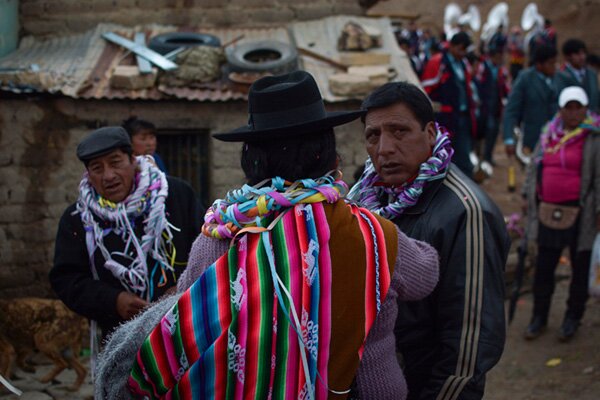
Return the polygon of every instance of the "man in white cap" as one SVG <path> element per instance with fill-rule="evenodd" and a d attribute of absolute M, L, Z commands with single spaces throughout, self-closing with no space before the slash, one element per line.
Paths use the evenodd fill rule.
<path fill-rule="evenodd" d="M 524 189 L 528 204 L 530 238 L 537 238 L 538 252 L 533 288 L 534 306 L 532 319 L 523 336 L 529 340 L 537 338 L 546 329 L 552 296 L 555 285 L 554 273 L 564 248 L 569 247 L 572 273 L 566 311 L 558 335 L 560 341 L 570 340 L 576 332 L 583 316 L 588 295 L 588 282 L 591 251 L 595 237 L 600 227 L 600 180 L 600 130 L 600 117 L 588 110 L 589 98 L 580 86 L 571 86 L 562 90 L 559 96 L 559 113 L 547 124 L 542 133 L 527 174 L 527 180 Z"/>

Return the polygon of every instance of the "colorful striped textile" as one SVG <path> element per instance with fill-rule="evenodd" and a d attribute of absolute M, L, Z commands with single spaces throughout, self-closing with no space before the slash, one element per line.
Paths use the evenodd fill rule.
<path fill-rule="evenodd" d="M 345 353 L 359 360 L 366 338 L 389 288 L 391 275 L 386 240 L 380 221 L 367 210 L 340 202 L 333 205 L 318 203 L 297 205 L 276 217 L 272 216 L 261 221 L 263 227 L 244 232 L 226 254 L 217 260 L 184 294 L 146 339 L 138 353 L 128 384 L 133 395 L 140 398 L 165 399 L 327 399 L 338 387 L 328 387 L 328 376 L 343 375 L 344 389 L 342 394 L 346 394 L 357 369 L 333 373 L 331 367 L 337 363 L 342 371 L 349 364 L 338 354 Z M 354 266 L 333 265 L 330 249 L 330 216 L 333 208 L 353 221 L 358 239 L 365 244 L 363 260 L 357 259 Z M 351 327 L 335 338 L 331 333 L 341 331 L 337 316 L 348 312 L 347 304 L 363 297 L 365 302 L 355 312 L 364 325 L 349 321 L 342 322 Z M 362 271 L 364 286 L 358 290 L 342 290 L 353 271 Z M 334 339 L 340 342 L 354 335 L 358 337 L 355 347 L 331 354 Z M 332 309 L 333 303 L 341 310 Z"/>

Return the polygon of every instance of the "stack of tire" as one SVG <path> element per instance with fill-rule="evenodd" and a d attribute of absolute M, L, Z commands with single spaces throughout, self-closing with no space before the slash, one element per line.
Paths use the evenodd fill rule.
<path fill-rule="evenodd" d="M 227 62 L 227 72 L 266 74 L 281 74 L 291 72 L 298 69 L 298 53 L 295 47 L 289 44 L 273 40 L 261 40 L 259 41 L 246 41 L 237 45 L 228 46 L 225 50 Z M 220 47 L 221 43 L 220 39 L 214 35 L 190 32 L 172 32 L 157 35 L 151 38 L 148 47 L 163 55 L 167 54 L 181 47 L 205 46 Z"/>
<path fill-rule="evenodd" d="M 298 69 L 298 54 L 296 48 L 289 44 L 273 40 L 264 40 L 260 41 L 248 41 L 235 46 L 227 47 L 226 54 L 229 72 L 269 73 L 276 75 L 291 72 Z"/>

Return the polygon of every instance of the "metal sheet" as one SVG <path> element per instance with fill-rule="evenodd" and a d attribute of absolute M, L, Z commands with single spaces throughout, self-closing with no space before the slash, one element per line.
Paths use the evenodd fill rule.
<path fill-rule="evenodd" d="M 141 74 L 148 74 L 152 72 L 152 67 L 150 62 L 144 58 L 139 55 L 136 55 L 136 59 L 139 70 Z M 139 45 L 146 46 L 145 32 L 136 32 L 134 38 L 134 42 Z"/>
<path fill-rule="evenodd" d="M 178 68 L 177 64 L 164 57 L 158 53 L 150 49 L 144 45 L 143 46 L 118 35 L 112 32 L 102 34 L 103 38 L 111 42 L 119 45 L 144 58 L 165 71 L 173 70 Z"/>

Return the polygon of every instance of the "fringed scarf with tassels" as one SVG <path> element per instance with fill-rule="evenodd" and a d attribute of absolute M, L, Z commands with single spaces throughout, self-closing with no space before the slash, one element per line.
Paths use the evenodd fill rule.
<path fill-rule="evenodd" d="M 167 272 L 174 273 L 173 265 L 175 257 L 171 229 L 177 229 L 168 223 L 165 213 L 165 200 L 168 195 L 168 183 L 165 175 L 145 156 L 138 156 L 134 191 L 123 201 L 115 204 L 101 197 L 94 189 L 89 181 L 87 171 L 84 175 L 79 186 L 79 195 L 75 212 L 80 214 L 86 234 L 86 244 L 94 277 L 98 279 L 94 258 L 95 251 L 99 250 L 106 261 L 104 266 L 116 277 L 127 290 L 149 301 L 152 297 L 153 288 L 146 257 L 151 256 L 156 262 L 155 268 L 159 269 L 164 277 Z M 104 237 L 111 231 L 120 236 L 125 243 L 125 251 L 112 254 L 104 245 Z M 136 238 L 132 221 L 144 215 L 144 232 L 141 239 Z M 129 265 L 124 265 L 114 260 L 113 255 L 127 257 L 130 248 L 134 249 L 134 257 Z M 104 230 L 98 220 L 110 223 L 110 228 Z"/>
<path fill-rule="evenodd" d="M 388 187 L 377 184 L 382 182 L 370 158 L 365 162 L 365 169 L 359 180 L 351 189 L 348 198 L 353 200 L 380 216 L 390 219 L 400 216 L 406 209 L 415 205 L 428 182 L 444 178 L 450 165 L 452 156 L 454 152 L 447 130 L 436 123 L 436 141 L 432 150 L 432 154 L 425 162 L 420 165 L 417 178 L 398 187 Z M 388 199 L 387 204 L 383 204 L 382 199 Z"/>

